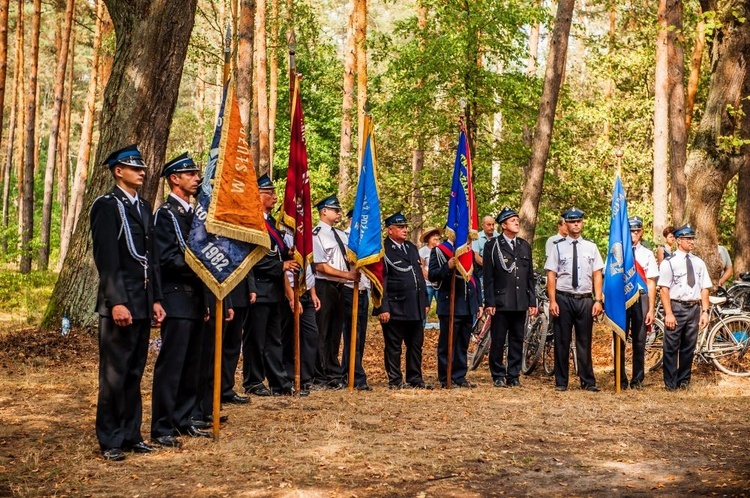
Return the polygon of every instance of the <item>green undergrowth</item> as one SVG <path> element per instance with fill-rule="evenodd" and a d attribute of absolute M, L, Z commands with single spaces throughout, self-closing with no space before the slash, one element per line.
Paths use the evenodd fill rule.
<path fill-rule="evenodd" d="M 21 327 L 34 326 L 39 324 L 57 279 L 57 273 L 51 272 L 33 272 L 24 275 L 16 271 L 6 270 L 0 270 L 0 331 L 6 331 Z"/>

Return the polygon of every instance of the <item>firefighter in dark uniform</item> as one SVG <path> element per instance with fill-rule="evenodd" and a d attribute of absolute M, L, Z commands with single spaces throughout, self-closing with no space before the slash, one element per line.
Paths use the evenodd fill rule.
<path fill-rule="evenodd" d="M 454 303 L 454 331 L 453 358 L 451 374 L 451 387 L 473 388 L 477 386 L 466 379 L 467 367 L 467 350 L 474 319 L 481 316 L 481 289 L 473 274 L 473 261 L 470 275 L 464 276 L 457 268 L 457 262 L 454 256 L 453 245 L 447 240 L 433 249 L 430 258 L 428 273 L 428 279 L 436 284 L 438 288 L 437 309 L 440 325 L 440 331 L 438 341 L 438 377 L 442 387 L 447 387 L 448 338 L 450 321 L 451 281 L 454 271 L 456 276 Z"/>
<path fill-rule="evenodd" d="M 382 325 L 384 340 L 384 360 L 390 389 L 412 388 L 433 389 L 424 382 L 422 374 L 422 348 L 424 340 L 424 321 L 428 307 L 426 285 L 422 271 L 418 249 L 415 245 L 408 241 L 408 223 L 406 217 L 399 212 L 384 220 L 388 235 L 383 242 L 384 249 L 383 294 L 381 307 L 373 309 L 373 315 L 378 317 Z M 401 371 L 401 363 L 402 343 L 406 348 L 406 383 Z"/>
<path fill-rule="evenodd" d="M 165 202 L 157 211 L 154 218 L 154 231 L 156 250 L 161 268 L 163 303 L 167 316 L 161 328 L 162 345 L 154 367 L 151 432 L 151 439 L 159 445 L 177 447 L 181 445 L 178 436 L 211 437 L 209 433 L 195 427 L 191 420 L 198 398 L 199 363 L 201 355 L 203 322 L 206 315 L 203 283 L 185 261 L 185 249 L 194 214 L 189 202 L 201 183 L 199 168 L 186 153 L 165 164 L 162 175 L 167 181 L 171 191 Z"/>
<path fill-rule="evenodd" d="M 252 269 L 245 278 L 232 290 L 228 296 L 234 312 L 232 320 L 226 323 L 224 327 L 222 344 L 221 403 L 238 404 L 247 404 L 249 399 L 236 393 L 234 389 L 235 383 L 235 374 L 240 356 L 242 343 L 243 331 L 248 325 L 249 307 L 256 302 L 257 296 L 257 290 Z"/>
<path fill-rule="evenodd" d="M 526 315 L 535 316 L 537 311 L 531 246 L 523 239 L 516 236 L 520 230 L 518 213 L 506 206 L 501 211 L 495 220 L 502 229 L 502 234 L 486 243 L 484 250 L 484 295 L 486 311 L 491 318 L 491 345 L 489 357 L 489 366 L 495 387 L 513 387 L 520 386 L 519 376 L 521 369 Z M 503 360 L 506 338 L 508 349 L 506 366 Z"/>
<path fill-rule="evenodd" d="M 147 168 L 136 146 L 132 145 L 111 153 L 103 163 L 111 169 L 116 185 L 111 192 L 95 200 L 90 211 L 90 221 L 94 259 L 99 276 L 96 311 L 99 315 L 99 384 L 96 419 L 96 433 L 104 459 L 117 461 L 125 459 L 124 450 L 147 454 L 154 449 L 144 442 L 140 430 L 142 418 L 142 403 L 140 385 L 147 358 L 151 319 L 161 323 L 165 314 L 160 302 L 162 298 L 157 259 L 153 257 L 152 240 L 149 236 L 152 215 L 150 203 L 138 197 L 137 190 L 142 184 Z"/>
<path fill-rule="evenodd" d="M 709 290 L 713 285 L 704 262 L 692 253 L 695 243 L 696 232 L 689 224 L 675 230 L 674 235 L 677 242 L 677 250 L 668 258 L 663 260 L 659 268 L 660 273 L 658 283 L 665 315 L 665 327 L 663 345 L 663 375 L 665 387 L 669 392 L 678 389 L 688 390 L 690 382 L 692 366 L 699 330 L 709 324 Z"/>
<path fill-rule="evenodd" d="M 550 313 L 554 318 L 555 378 L 556 390 L 565 392 L 568 388 L 569 374 L 569 352 L 574 327 L 575 329 L 575 341 L 581 389 L 593 392 L 601 391 L 596 385 L 593 368 L 591 348 L 592 342 L 593 320 L 603 312 L 602 288 L 603 280 L 602 271 L 604 264 L 599 251 L 595 243 L 582 237 L 584 213 L 575 207 L 562 214 L 568 230 L 566 237 L 554 242 L 554 246 L 545 264 L 547 272 L 547 289 L 550 302 Z"/>
<path fill-rule="evenodd" d="M 283 353 L 280 306 L 286 305 L 285 292 L 285 271 L 289 270 L 296 271 L 300 268 L 297 262 L 291 259 L 281 234 L 276 227 L 276 221 L 270 214 L 276 203 L 275 185 L 266 174 L 257 179 L 265 221 L 271 240 L 271 249 L 253 268 L 257 290 L 257 298 L 254 304 L 249 307 L 249 314 L 243 334 L 243 386 L 247 393 L 259 396 L 280 395 L 293 395 L 292 385 L 286 374 L 283 362 Z M 264 378 L 268 380 L 268 388 L 263 384 Z"/>

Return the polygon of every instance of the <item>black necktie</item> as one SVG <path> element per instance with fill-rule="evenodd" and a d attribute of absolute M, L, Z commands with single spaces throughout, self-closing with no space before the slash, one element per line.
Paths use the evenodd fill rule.
<path fill-rule="evenodd" d="M 510 241 L 510 245 L 511 251 L 515 252 L 515 244 L 514 239 L 511 239 Z"/>
<path fill-rule="evenodd" d="M 687 282 L 690 287 L 693 287 L 695 284 L 695 276 L 693 267 L 692 262 L 688 254 L 686 254 L 685 258 L 686 264 L 687 278 Z"/>
<path fill-rule="evenodd" d="M 572 284 L 573 288 L 578 288 L 579 284 L 578 279 L 578 255 L 577 246 L 578 240 L 571 241 L 573 245 L 572 276 Z"/>
<path fill-rule="evenodd" d="M 191 206 L 189 206 L 186 212 L 187 212 L 187 217 L 188 225 L 191 226 L 192 226 L 193 218 L 194 218 L 194 214 L 193 210 Z"/>
<path fill-rule="evenodd" d="M 402 243 L 401 248 L 404 253 L 404 254 L 408 256 L 408 252 L 406 247 L 404 243 L 403 245 Z"/>
<path fill-rule="evenodd" d="M 348 270 L 350 268 L 348 255 L 344 245 L 342 241 L 338 235 L 335 228 L 331 228 L 335 239 L 345 261 Z"/>

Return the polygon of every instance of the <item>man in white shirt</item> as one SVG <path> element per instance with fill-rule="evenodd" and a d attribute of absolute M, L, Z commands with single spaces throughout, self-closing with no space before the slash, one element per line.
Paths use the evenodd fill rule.
<path fill-rule="evenodd" d="M 645 287 L 639 283 L 639 301 L 627 309 L 626 316 L 627 331 L 632 341 L 633 368 L 629 387 L 633 389 L 642 389 L 645 372 L 645 359 L 646 327 L 653 323 L 654 317 L 656 290 L 656 280 L 659 276 L 659 270 L 656 260 L 652 251 L 644 247 L 641 243 L 643 232 L 643 219 L 637 216 L 633 216 L 628 219 L 636 266 L 638 272 L 645 283 Z M 628 381 L 623 360 L 620 365 L 621 371 L 620 381 L 622 390 L 628 389 Z M 624 359 L 625 341 L 619 340 L 617 342 L 621 349 L 621 358 Z"/>
<path fill-rule="evenodd" d="M 558 221 L 558 232 L 554 235 L 548 238 L 545 244 L 545 257 L 548 259 L 555 242 L 561 239 L 566 237 L 568 234 L 567 224 L 566 226 L 565 221 L 561 216 Z"/>
<path fill-rule="evenodd" d="M 722 262 L 722 274 L 719 279 L 717 285 L 720 286 L 724 286 L 731 278 L 732 280 L 733 268 L 731 258 L 727 249 L 722 245 L 718 245 L 718 251 L 720 258 Z"/>
<path fill-rule="evenodd" d="M 591 350 L 593 319 L 603 312 L 602 289 L 603 280 L 602 271 L 604 264 L 597 246 L 591 241 L 581 237 L 584 213 L 575 207 L 562 214 L 568 229 L 568 236 L 556 242 L 545 264 L 547 272 L 547 286 L 550 313 L 554 318 L 555 382 L 557 391 L 566 391 L 568 387 L 569 361 L 569 352 L 573 329 L 575 328 L 575 344 L 577 353 L 578 373 L 581 383 L 581 389 L 594 392 L 600 391 L 596 384 L 592 363 Z"/>
<path fill-rule="evenodd" d="M 689 386 L 693 360 L 699 329 L 709 325 L 709 288 L 713 285 L 704 262 L 699 258 L 691 253 L 694 247 L 696 233 L 689 224 L 677 229 L 674 233 L 677 243 L 677 249 L 669 259 L 665 259 L 660 266 L 660 274 L 658 282 L 665 314 L 665 327 L 663 345 L 663 371 L 665 387 L 669 392 L 678 388 L 687 390 Z"/>

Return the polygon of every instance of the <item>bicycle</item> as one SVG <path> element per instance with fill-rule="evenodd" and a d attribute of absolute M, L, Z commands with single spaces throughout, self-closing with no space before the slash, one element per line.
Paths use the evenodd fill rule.
<path fill-rule="evenodd" d="M 709 296 L 709 325 L 699 331 L 695 353 L 694 363 L 713 363 L 716 368 L 728 375 L 745 377 L 750 375 L 750 314 L 736 307 L 737 303 L 728 294 L 724 296 Z M 664 325 L 660 318 L 654 321 L 655 326 L 647 338 L 646 348 L 647 368 L 649 372 L 657 370 L 662 364 Z M 648 368 L 648 359 L 652 360 L 652 366 Z M 731 307 L 723 307 L 727 303 Z"/>
<path fill-rule="evenodd" d="M 744 272 L 739 275 L 739 280 L 734 281 L 734 284 L 725 289 L 728 294 L 737 304 L 740 308 L 746 311 L 750 311 L 750 272 Z"/>
<path fill-rule="evenodd" d="M 482 362 L 483 358 L 489 351 L 491 343 L 491 317 L 484 312 L 481 317 L 475 320 L 472 330 L 467 351 L 467 361 L 469 371 L 476 370 Z"/>

